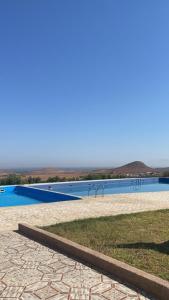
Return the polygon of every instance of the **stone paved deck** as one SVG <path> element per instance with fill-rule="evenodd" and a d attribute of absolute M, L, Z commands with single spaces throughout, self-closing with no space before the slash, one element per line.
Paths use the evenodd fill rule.
<path fill-rule="evenodd" d="M 100 216 L 113 215 L 136 212 L 169 208 L 169 191 L 165 192 L 141 193 L 129 194 L 113 195 L 109 196 L 94 198 L 85 198 L 81 200 L 68 201 L 52 203 L 48 204 L 44 204 L 25 206 L 18 206 L 14 207 L 0 208 L 0 231 L 13 230 L 17 229 L 19 222 L 24 222 L 28 223 L 32 225 L 37 225 L 41 226 L 46 225 L 50 225 L 56 223 L 91 217 L 96 217 Z"/>
<path fill-rule="evenodd" d="M 58 300 L 141 300 L 151 300 L 144 295 L 141 295 L 139 291 L 134 290 L 121 283 L 114 278 L 110 278 L 62 254 L 52 250 L 14 232 L 0 233 L 0 299 L 13 300 L 37 300 L 41 299 Z"/>

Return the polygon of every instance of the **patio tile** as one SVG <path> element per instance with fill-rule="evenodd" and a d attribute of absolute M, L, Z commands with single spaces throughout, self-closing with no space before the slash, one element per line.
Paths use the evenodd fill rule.
<path fill-rule="evenodd" d="M 14 232 L 9 232 L 6 234 L 0 234 L 1 247 L 0 264 L 0 300 L 52 300 L 124 300 L 149 300 L 151 299 L 128 287 L 124 284 L 116 280 L 118 279 L 106 276 L 89 267 L 58 252 L 50 249 Z M 4 253 L 8 253 L 6 257 L 3 256 Z"/>

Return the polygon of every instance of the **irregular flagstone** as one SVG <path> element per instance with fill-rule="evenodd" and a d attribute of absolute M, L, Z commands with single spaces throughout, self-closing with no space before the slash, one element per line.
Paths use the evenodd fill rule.
<path fill-rule="evenodd" d="M 50 249 L 14 232 L 12 232 L 5 234 L 0 234 L 1 248 L 1 253 L 7 255 L 4 260 L 4 255 L 0 256 L 0 300 L 69 300 L 124 300 L 150 300 L 150 298 L 146 298 L 146 296 L 136 291 L 115 279 L 100 273 L 91 268 L 56 251 Z"/>

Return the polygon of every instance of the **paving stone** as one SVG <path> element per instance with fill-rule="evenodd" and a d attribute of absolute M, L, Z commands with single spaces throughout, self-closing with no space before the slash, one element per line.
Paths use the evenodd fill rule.
<path fill-rule="evenodd" d="M 52 282 L 51 286 L 60 293 L 69 293 L 70 289 L 70 286 L 69 286 L 62 282 Z"/>
<path fill-rule="evenodd" d="M 88 267 L 78 262 L 77 261 L 75 268 L 75 269 L 79 270 L 83 270 L 88 269 Z"/>
<path fill-rule="evenodd" d="M 3 291 L 6 287 L 6 285 L 2 282 L 0 282 L 0 293 L 4 292 Z"/>
<path fill-rule="evenodd" d="M 94 300 L 105 300 L 106 298 L 100 295 L 91 295 L 91 298 L 89 299 Z"/>
<path fill-rule="evenodd" d="M 48 203 L 37 205 L 19 206 L 13 207 L 7 207 L 1 208 L 2 213 L 0 215 L 0 231 L 13 230 L 18 229 L 18 223 L 27 223 L 33 225 L 43 226 L 62 222 L 71 221 L 77 219 L 82 219 L 91 217 L 95 217 L 106 216 L 146 211 L 154 210 L 165 209 L 169 208 L 169 191 L 163 191 L 161 192 L 135 193 L 126 194 L 106 195 L 105 194 L 103 202 L 103 197 L 84 197 L 83 199 L 74 201 L 63 201 L 52 203 Z M 3 240 L 7 240 L 7 244 L 10 244 L 8 239 L 9 235 L 5 233 L 3 236 Z M 19 236 L 15 242 L 16 243 L 20 242 L 21 240 Z M 2 237 L 0 240 L 0 250 L 1 248 L 1 243 Z M 30 248 L 32 247 L 33 243 L 31 243 Z"/>
<path fill-rule="evenodd" d="M 112 283 L 110 284 L 114 283 L 112 284 L 118 283 L 117 280 L 115 280 L 107 276 L 103 275 L 102 276 L 102 282 L 105 283 Z"/>
<path fill-rule="evenodd" d="M 0 272 L 6 272 L 7 270 L 8 269 L 12 267 L 13 267 L 13 266 L 12 262 L 7 260 L 2 260 L 4 261 L 0 263 Z"/>
<path fill-rule="evenodd" d="M 49 298 L 49 300 L 71 300 L 68 294 L 58 294 L 54 296 Z"/>
<path fill-rule="evenodd" d="M 137 296 L 137 292 L 129 288 L 128 287 L 118 283 L 119 284 L 115 284 L 115 286 L 116 290 L 126 293 L 128 294 L 126 295 L 133 296 Z"/>
<path fill-rule="evenodd" d="M 50 266 L 49 265 L 45 265 L 39 264 L 38 269 L 40 271 L 45 274 L 51 273 L 49 274 L 54 273 L 54 269 Z"/>
<path fill-rule="evenodd" d="M 4 276 L 3 281 L 5 284 L 9 285 L 9 284 L 13 286 L 22 286 L 29 285 L 41 279 L 42 277 L 42 273 L 38 270 L 28 269 L 30 270 L 24 269 L 18 269 L 17 271 L 11 272 Z"/>
<path fill-rule="evenodd" d="M 4 277 L 6 273 L 0 273 L 0 280 Z M 1 260 L 1 256 L 0 258 Z"/>
<path fill-rule="evenodd" d="M 123 300 L 151 300 L 144 295 L 133 290 L 121 282 L 119 282 L 114 278 L 104 275 L 91 268 L 56 251 L 50 249 L 14 232 L 10 232 L 6 234 L 0 234 L 1 248 L 1 253 L 7 253 L 7 257 L 1 256 L 0 254 L 0 300 L 52 300 Z"/>
<path fill-rule="evenodd" d="M 18 298 L 22 293 L 24 289 L 24 287 L 19 287 L 9 286 L 1 293 L 0 297 L 8 298 L 12 297 L 10 298 L 14 297 Z"/>
<path fill-rule="evenodd" d="M 11 261 L 14 265 L 23 266 L 25 262 L 25 261 L 21 259 L 16 257 L 15 259 L 15 257 L 11 259 Z"/>
<path fill-rule="evenodd" d="M 101 282 L 101 275 L 97 273 L 90 269 L 88 270 L 75 270 L 68 272 L 65 274 L 63 274 L 63 282 L 73 287 L 80 287 L 84 286 L 89 288 Z"/>
<path fill-rule="evenodd" d="M 50 286 L 46 286 L 44 287 L 41 289 L 40 289 L 33 294 L 37 295 L 40 299 L 46 299 L 59 293 Z"/>
<path fill-rule="evenodd" d="M 92 293 L 97 294 L 102 294 L 102 293 L 107 291 L 111 289 L 112 285 L 111 283 L 101 283 L 91 288 Z"/>
<path fill-rule="evenodd" d="M 39 300 L 39 297 L 31 293 L 24 292 L 18 300 Z M 7 298 L 6 300 L 8 300 Z"/>
<path fill-rule="evenodd" d="M 43 275 L 43 280 L 46 281 L 51 282 L 56 281 L 60 281 L 61 280 L 63 275 L 62 274 L 50 273 L 52 274 L 48 273 Z"/>
<path fill-rule="evenodd" d="M 51 253 L 46 251 L 46 248 L 45 251 L 41 250 L 43 251 L 38 251 L 32 250 L 23 255 L 22 258 L 24 260 L 32 261 L 43 262 L 48 259 L 49 259 L 51 255 L 52 258 L 52 254 Z"/>
<path fill-rule="evenodd" d="M 39 267 L 39 262 L 33 261 L 28 261 L 24 262 L 24 263 L 22 267 L 24 269 L 38 269 L 41 270 L 37 267 Z"/>
<path fill-rule="evenodd" d="M 86 288 L 82 288 L 84 287 L 80 288 L 72 288 L 70 294 L 70 299 L 73 300 L 89 300 L 90 294 L 90 290 Z"/>
<path fill-rule="evenodd" d="M 32 284 L 26 286 L 25 291 L 26 292 L 31 292 L 31 293 L 39 289 L 46 287 L 48 284 L 48 282 L 47 282 L 40 281 L 36 282 Z"/>
<path fill-rule="evenodd" d="M 0 297 L 0 300 L 21 300 L 19 298 L 9 297 L 8 298 Z"/>
<path fill-rule="evenodd" d="M 115 289 L 116 288 L 113 288 L 107 291 L 102 294 L 106 299 L 111 300 L 122 300 L 126 298 L 126 293 L 124 293 Z M 138 300 L 137 297 L 136 300 Z"/>
<path fill-rule="evenodd" d="M 65 268 L 66 267 L 69 271 L 70 267 L 69 269 L 70 266 L 69 265 L 65 265 L 62 261 L 56 261 L 58 262 L 50 263 L 50 267 L 55 270 L 59 270 Z"/>

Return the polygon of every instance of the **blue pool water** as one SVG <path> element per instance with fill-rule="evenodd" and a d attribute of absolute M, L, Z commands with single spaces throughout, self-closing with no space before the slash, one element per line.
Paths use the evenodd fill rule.
<path fill-rule="evenodd" d="M 49 184 L 44 184 L 29 186 L 16 186 L 0 187 L 0 207 L 14 206 L 36 204 L 55 202 L 61 201 L 76 200 L 81 199 L 81 197 L 113 194 L 134 193 L 148 192 L 169 191 L 169 179 L 149 178 L 147 179 L 135 179 L 113 180 L 88 181 L 82 182 L 61 183 Z"/>
<path fill-rule="evenodd" d="M 159 182 L 159 178 L 150 178 L 146 179 L 135 179 L 127 180 L 129 179 L 123 180 L 106 180 L 96 181 L 80 182 L 72 183 L 40 185 L 38 187 L 41 189 L 49 189 L 55 191 L 64 193 L 71 194 L 82 197 L 89 196 L 102 195 L 115 194 L 128 193 L 151 192 L 165 191 L 169 191 L 169 182 L 165 183 Z"/>
<path fill-rule="evenodd" d="M 5 192 L 7 193 L 0 194 L 0 207 L 17 206 L 22 205 L 39 204 L 43 202 L 41 201 L 33 198 L 29 198 L 29 197 L 16 194 L 13 192 Z"/>
<path fill-rule="evenodd" d="M 77 187 L 63 188 L 58 189 L 57 187 L 52 190 L 54 190 L 66 193 L 71 193 L 71 194 L 83 197 L 86 196 L 95 196 L 95 192 L 98 195 L 107 194 L 105 195 L 112 194 L 132 193 L 145 192 L 165 191 L 169 191 L 169 185 L 157 183 L 155 184 L 151 184 L 139 186 L 133 187 L 135 186 L 122 186 L 118 187 L 112 186 L 107 186 L 103 188 L 101 186 L 97 191 L 97 188 L 93 188 L 88 191 L 88 188 L 86 187 L 83 189 L 78 189 Z"/>
<path fill-rule="evenodd" d="M 44 203 L 56 202 L 61 201 L 76 200 L 80 199 L 79 197 L 71 195 L 60 194 L 60 193 L 43 190 L 41 190 L 34 188 L 22 186 L 8 186 L 6 187 L 0 187 L 0 207 L 16 206 L 23 205 L 39 204 Z"/>

